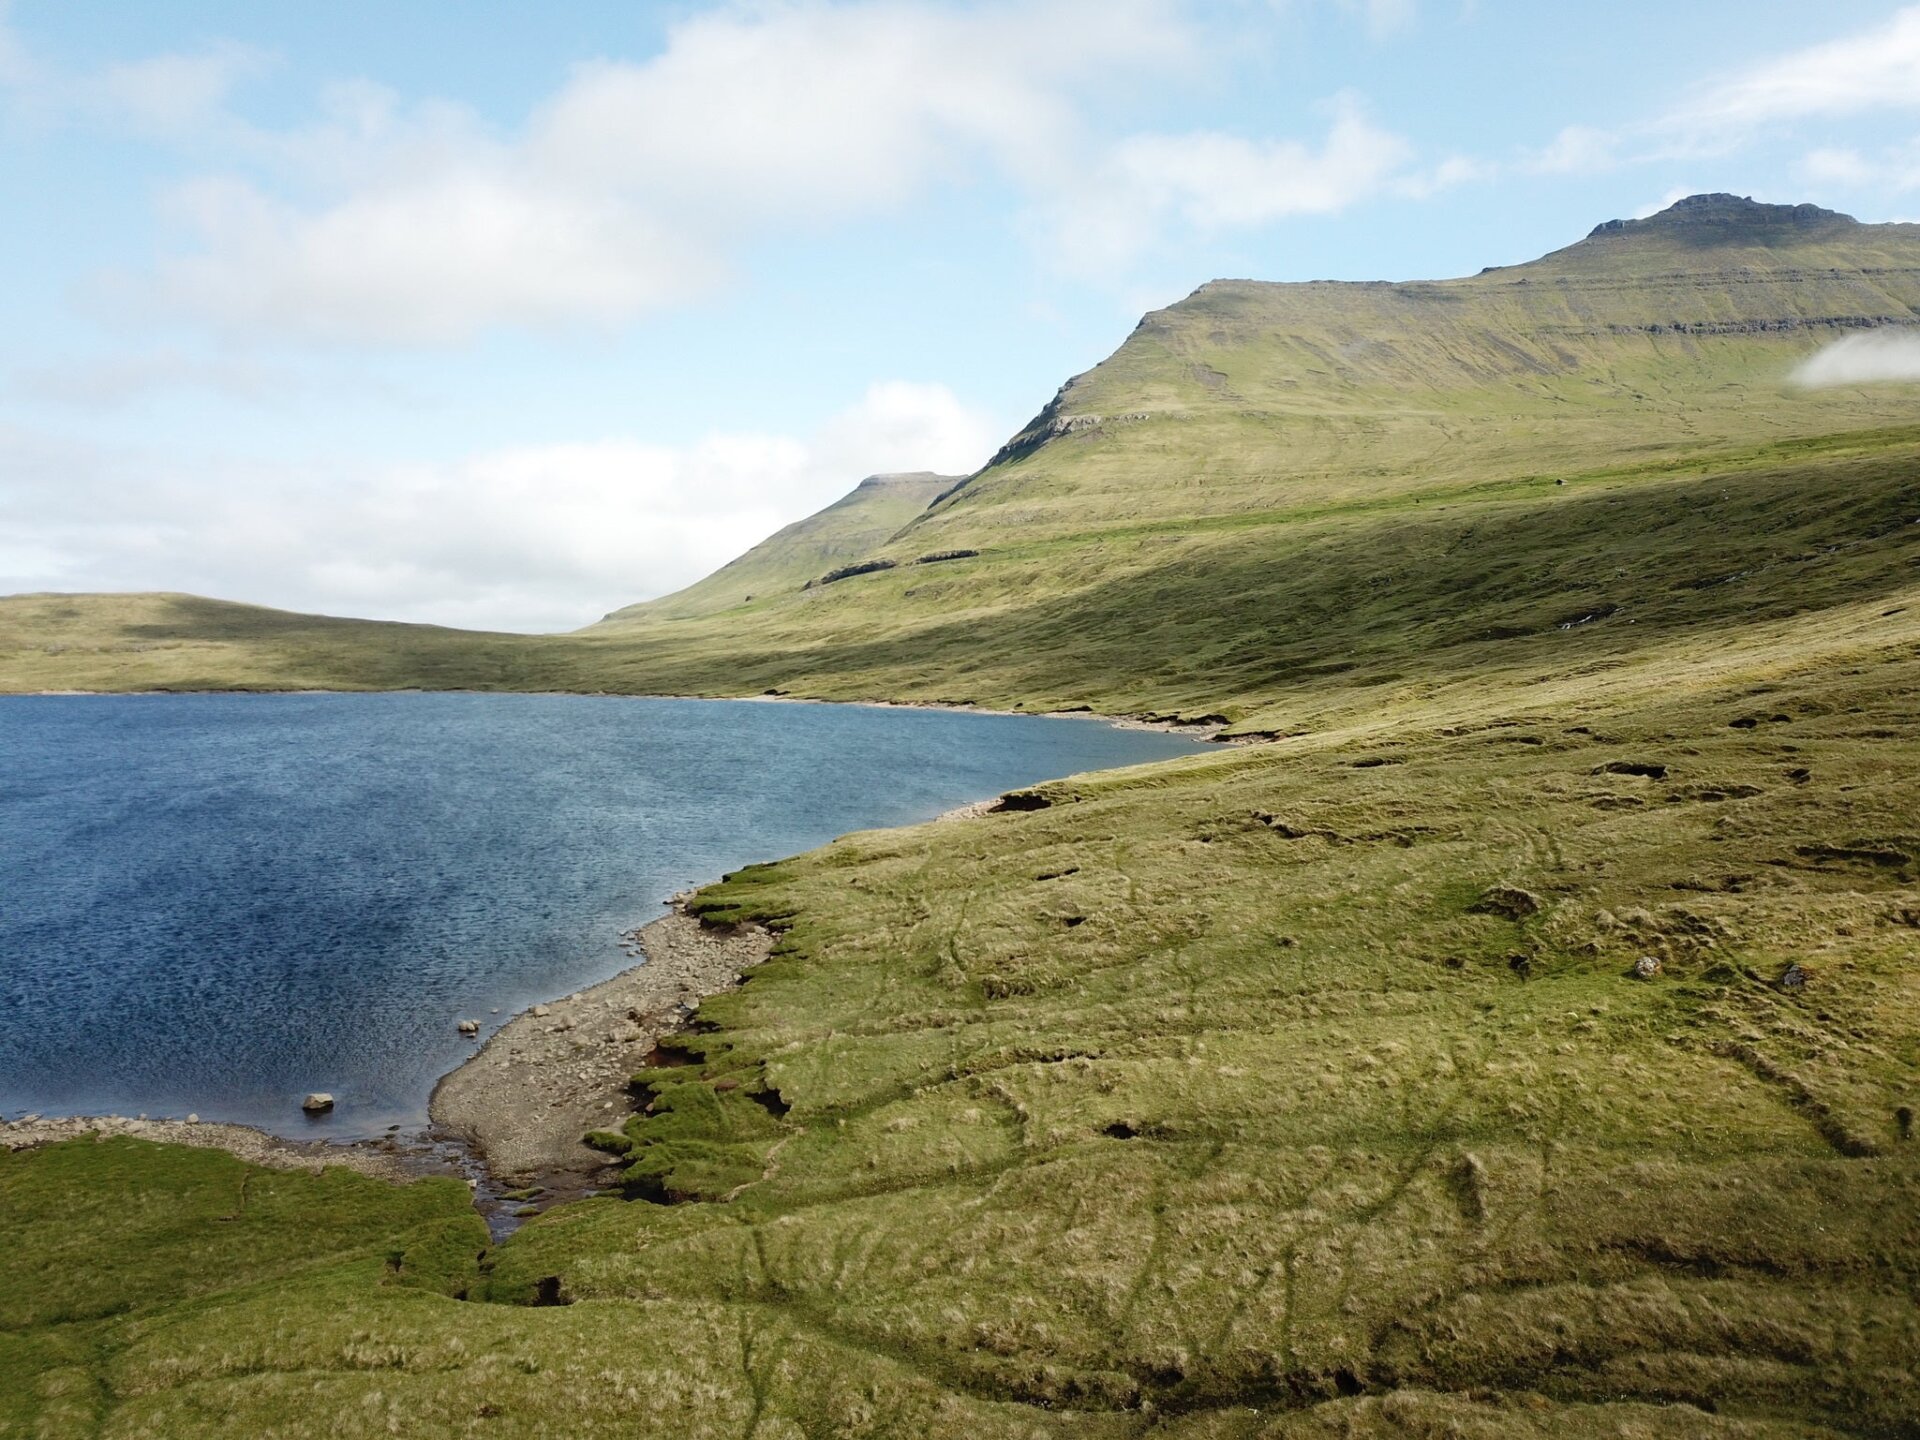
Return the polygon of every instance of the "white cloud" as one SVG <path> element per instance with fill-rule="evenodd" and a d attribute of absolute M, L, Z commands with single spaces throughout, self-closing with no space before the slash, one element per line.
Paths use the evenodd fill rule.
<path fill-rule="evenodd" d="M 1771 122 L 1818 116 L 1848 115 L 1879 108 L 1920 108 L 1920 6 L 1906 6 L 1882 25 L 1772 60 L 1710 85 L 1666 119 L 1669 127 L 1711 131 L 1742 131 Z"/>
<path fill-rule="evenodd" d="M 26 52 L 10 25 L 11 0 L 0 0 L 0 89 L 15 91 L 28 84 L 34 72 Z"/>
<path fill-rule="evenodd" d="M 1417 14 L 1417 0 L 1339 0 L 1343 9 L 1363 16 L 1370 35 L 1377 40 L 1411 29 Z"/>
<path fill-rule="evenodd" d="M 0 465 L 11 481 L 0 497 L 0 530 L 8 536 L 0 592 L 36 589 L 183 589 L 293 608 L 509 629 L 571 629 L 619 606 L 691 583 L 781 526 L 836 499 L 868 472 L 925 468 L 964 473 L 985 461 L 998 431 L 941 385 L 879 382 L 810 437 L 725 433 L 682 448 L 624 439 L 513 448 L 446 464 L 366 467 L 299 467 L 208 457 L 162 461 L 0 431 Z"/>
<path fill-rule="evenodd" d="M 1585 125 L 1565 126 L 1545 148 L 1527 155 L 1524 167 L 1538 173 L 1554 174 L 1595 173 L 1610 169 L 1619 164 L 1620 137 L 1608 131 Z"/>
<path fill-rule="evenodd" d="M 39 125 L 80 122 L 130 129 L 147 137 L 186 132 L 226 122 L 224 107 L 238 84 L 271 68 L 275 58 L 263 49 L 221 40 L 194 52 L 167 53 L 108 65 L 92 73 L 71 74 L 44 63 L 30 53 L 10 24 L 11 4 L 0 0 L 0 99 L 5 102 L 4 112 Z"/>
<path fill-rule="evenodd" d="M 1295 140 L 1259 140 L 1217 132 L 1134 135 L 1115 144 L 1098 167 L 1075 180 L 1047 213 L 1054 244 L 1071 265 L 1101 271 L 1121 269 L 1170 230 L 1207 235 L 1224 229 L 1265 225 L 1287 217 L 1333 214 L 1387 189 L 1412 158 L 1413 148 L 1404 139 L 1371 123 L 1356 97 L 1342 96 L 1333 103 L 1333 119 L 1319 147 Z"/>
<path fill-rule="evenodd" d="M 652 60 L 585 64 L 512 135 L 497 135 L 457 106 L 408 106 L 370 84 L 335 87 L 321 123 L 285 134 L 250 131 L 234 143 L 239 172 L 191 181 L 168 198 L 185 243 L 149 275 L 119 277 L 108 293 L 120 309 L 139 299 L 236 335 L 401 345 L 459 343 L 490 327 L 607 327 L 704 294 L 727 278 L 729 259 L 752 240 L 899 210 L 936 183 L 984 172 L 1032 193 L 1048 191 L 1075 168 L 1086 143 L 1075 98 L 1085 81 L 1160 75 L 1191 58 L 1198 31 L 1172 0 L 1051 0 L 958 8 L 898 0 L 730 6 L 680 22 Z M 151 107 L 188 109 L 214 90 L 214 79 L 172 62 L 116 83 Z M 249 162 L 275 175 L 275 184 L 246 177 Z"/>
<path fill-rule="evenodd" d="M 1908 5 L 1876 27 L 1774 58 L 1700 83 L 1683 102 L 1646 120 L 1609 128 L 1573 124 L 1561 130 L 1545 148 L 1522 154 L 1521 168 L 1546 174 L 1595 174 L 1632 164 L 1723 154 L 1755 141 L 1769 128 L 1813 119 L 1851 116 L 1878 110 L 1920 109 L 1920 5 Z M 1810 179 L 1843 183 L 1876 183 L 1886 178 L 1886 167 L 1875 167 L 1870 175 L 1840 150 L 1817 150 L 1800 167 Z"/>
<path fill-rule="evenodd" d="M 1874 155 L 1867 155 L 1855 149 L 1838 147 L 1817 148 L 1805 154 L 1800 164 L 1800 171 L 1814 182 L 1860 189 L 1875 187 L 1896 192 L 1920 189 L 1920 139 L 1901 145 L 1884 148 Z"/>
<path fill-rule="evenodd" d="M 1856 150 L 1836 147 L 1825 147 L 1810 151 L 1803 159 L 1800 166 L 1802 173 L 1815 182 L 1854 186 L 1865 184 L 1875 178 L 1876 168 Z"/>
<path fill-rule="evenodd" d="M 707 247 L 630 206 L 477 163 L 418 182 L 368 187 L 318 213 L 303 212 L 239 181 L 203 181 L 176 192 L 171 204 L 202 242 L 197 253 L 163 262 L 157 273 L 162 304 L 229 331 L 342 342 L 433 344 L 466 341 L 491 324 L 607 326 L 710 288 L 723 272 Z M 139 282 L 123 280 L 110 291 L 124 300 L 138 297 Z"/>
<path fill-rule="evenodd" d="M 185 130 L 217 120 L 233 89 L 243 80 L 271 68 L 273 58 L 262 50 L 232 42 L 219 42 L 197 53 L 167 54 L 109 66 L 77 88 L 77 98 L 107 117 L 142 129 Z"/>
<path fill-rule="evenodd" d="M 1425 169 L 1403 174 L 1392 185 L 1395 193 L 1414 199 L 1425 199 L 1457 185 L 1487 181 L 1499 178 L 1501 166 L 1466 155 L 1452 155 Z"/>
<path fill-rule="evenodd" d="M 1416 23 L 1420 0 L 1333 0 L 1333 7 L 1342 14 L 1359 19 L 1373 40 L 1383 40 L 1406 31 Z M 1310 8 L 1310 0 L 1267 0 L 1268 8 L 1284 17 L 1290 17 Z"/>
<path fill-rule="evenodd" d="M 1920 382 L 1920 329 L 1910 328 L 1872 331 L 1846 336 L 1823 347 L 1793 370 L 1791 381 L 1804 388 L 1815 389 L 1877 383 Z"/>
<path fill-rule="evenodd" d="M 271 406 L 317 391 L 419 406 L 420 396 L 365 374 L 322 373 L 253 356 L 194 353 L 179 347 L 162 345 L 22 368 L 9 377 L 17 393 L 33 400 L 94 411 L 114 410 L 175 391 L 200 390 L 249 405 Z"/>
<path fill-rule="evenodd" d="M 1414 148 L 1341 100 L 1324 140 L 1204 132 L 1098 137 L 1089 97 L 1219 65 L 1219 33 L 1188 0 L 996 0 L 965 6 L 922 0 L 738 0 L 678 22 L 652 59 L 585 63 L 509 132 L 447 102 L 410 103 L 366 81 L 329 87 L 317 121 L 288 131 L 265 131 L 220 108 L 231 87 L 268 60 L 238 45 L 145 60 L 35 88 L 85 96 L 147 132 L 200 127 L 229 160 L 225 172 L 181 182 L 164 197 L 174 241 L 151 268 L 105 277 L 93 288 L 103 312 L 136 319 L 181 318 L 238 339 L 409 347 L 461 344 L 494 327 L 606 329 L 713 292 L 753 242 L 905 210 L 934 187 L 981 179 L 1009 187 L 1031 235 L 1065 265 L 1122 266 L 1171 235 L 1265 226 L 1296 216 L 1333 213 L 1377 192 L 1422 197 L 1468 176 L 1465 159 L 1409 171 Z M 1381 34 L 1411 23 L 1414 0 L 1339 0 Z"/>

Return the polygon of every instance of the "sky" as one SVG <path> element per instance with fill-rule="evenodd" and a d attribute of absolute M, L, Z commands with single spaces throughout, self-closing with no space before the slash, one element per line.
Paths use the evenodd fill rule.
<path fill-rule="evenodd" d="M 1637 0 L 774 0 L 700 4 L 581 0 L 546 7 L 478 0 L 263 6 L 238 0 L 0 0 L 0 591 L 175 590 L 304 610 L 516 630 L 564 630 L 690 582 L 874 472 L 976 469 L 1068 379 L 1111 353 L 1142 314 L 1217 279 L 1427 279 L 1520 262 L 1699 190 L 1826 205 L 1868 220 L 1920 219 L 1920 4 Z"/>

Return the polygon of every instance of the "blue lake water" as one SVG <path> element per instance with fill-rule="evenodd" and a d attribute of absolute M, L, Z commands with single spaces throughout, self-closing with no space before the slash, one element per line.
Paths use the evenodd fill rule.
<path fill-rule="evenodd" d="M 320 1130 L 341 1139 L 422 1122 L 431 1084 L 472 1050 L 453 1028 L 460 1016 L 494 1026 L 520 1008 L 610 976 L 628 964 L 618 936 L 658 916 L 664 897 L 745 864 L 810 848 L 851 830 L 914 822 L 1019 784 L 1190 752 L 1194 741 L 1080 720 L 861 707 L 559 696 L 387 695 L 0 697 L 0 1112 L 198 1114 L 302 1134 L 298 1100 L 310 1089 L 332 1090 L 339 1107 Z"/>

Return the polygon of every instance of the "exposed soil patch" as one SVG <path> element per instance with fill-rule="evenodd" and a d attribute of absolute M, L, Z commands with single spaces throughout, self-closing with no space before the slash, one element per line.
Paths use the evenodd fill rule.
<path fill-rule="evenodd" d="M 1595 767 L 1591 773 L 1639 777 L 1660 780 L 1667 778 L 1668 770 L 1664 764 L 1629 761 L 1609 761 Z"/>

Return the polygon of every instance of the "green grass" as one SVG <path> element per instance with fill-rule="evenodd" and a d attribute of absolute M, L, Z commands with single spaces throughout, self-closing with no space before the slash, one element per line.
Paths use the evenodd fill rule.
<path fill-rule="evenodd" d="M 919 516 L 938 494 L 954 485 L 961 477 L 922 473 L 870 476 L 845 497 L 817 513 L 780 530 L 710 576 L 674 594 L 618 611 L 605 618 L 610 622 L 675 619 L 736 608 L 761 596 L 791 594 L 842 565 L 862 559 Z"/>
<path fill-rule="evenodd" d="M 292 616 L 180 597 L 27 597 L 0 603 L 0 670 L 13 688 L 430 685 L 909 698 L 1223 717 L 1271 742 L 1036 787 L 1044 807 L 862 836 L 734 875 L 694 901 L 706 918 L 773 926 L 776 956 L 701 1010 L 682 1065 L 644 1076 L 641 1110 L 601 1141 L 623 1158 L 629 1195 L 557 1207 L 481 1257 L 457 1192 L 271 1176 L 198 1152 L 83 1144 L 0 1161 L 0 1434 L 1115 1437 L 1914 1436 L 1920 1424 L 1920 604 L 1920 442 L 1907 389 L 1792 394 L 1779 377 L 1847 317 L 1912 312 L 1920 250 L 1912 229 L 1764 217 L 1729 238 L 1709 214 L 1607 234 L 1534 265 L 1432 286 L 1212 286 L 1155 317 L 1043 418 L 1109 416 L 1017 451 L 874 550 L 900 560 L 948 547 L 982 554 L 733 601 L 726 586 L 564 637 L 493 636 Z"/>
<path fill-rule="evenodd" d="M 459 1182 L 434 1180 L 398 1187 L 338 1168 L 314 1176 L 262 1170 L 215 1151 L 120 1139 L 77 1140 L 18 1155 L 0 1152 L 0 1437 L 92 1435 L 124 1422 L 138 1390 L 121 1376 L 131 1354 L 165 1343 L 171 1328 L 232 1306 L 263 1305 L 285 1321 L 323 1313 L 343 1289 L 379 1305 L 417 1305 L 428 1296 L 465 1295 L 478 1279 L 477 1260 L 488 1239 Z M 229 1355 L 226 1373 L 244 1367 Z"/>
<path fill-rule="evenodd" d="M 1481 679 L 1481 716 L 1438 705 L 1271 744 L 1043 786 L 1049 808 L 847 838 L 811 855 L 747 870 L 697 902 L 712 919 L 762 918 L 782 931 L 777 955 L 738 992 L 704 1004 L 691 1067 L 662 1072 L 625 1138 L 642 1198 L 559 1208 L 486 1256 L 469 1302 L 392 1291 L 371 1259 L 199 1296 L 132 1313 L 92 1361 L 55 1352 L 69 1326 L 29 1327 L 27 1358 L 98 1398 L 108 1433 L 379 1433 L 394 1415 L 427 1434 L 485 1417 L 498 1434 L 621 1434 L 639 1418 L 695 1435 L 776 1434 L 1081 1435 L 1546 1434 L 1907 1435 L 1914 1419 L 1908 1379 L 1920 1345 L 1920 1151 L 1899 1118 L 1920 1102 L 1920 705 L 1920 613 L 1842 608 L 1652 647 L 1597 689 Z M 62 1164 L 40 1193 L 120 1192 L 72 1170 L 110 1148 L 68 1147 L 12 1165 Z M 1519 922 L 1474 909 L 1491 885 L 1524 887 L 1542 908 Z M 138 1225 L 126 1240 L 85 1230 L 57 1242 L 81 1253 L 146 1253 Z M 143 1273 L 100 1260 L 92 1293 L 154 1294 Z M 66 1224 L 6 1238 L 37 1272 Z M 178 1226 L 220 1238 L 209 1200 Z M 1643 953 L 1663 960 L 1653 983 L 1627 974 Z M 1614 773 L 1615 762 L 1667 768 L 1663 779 Z M 1775 983 L 1797 961 L 1812 979 L 1798 991 Z"/>

